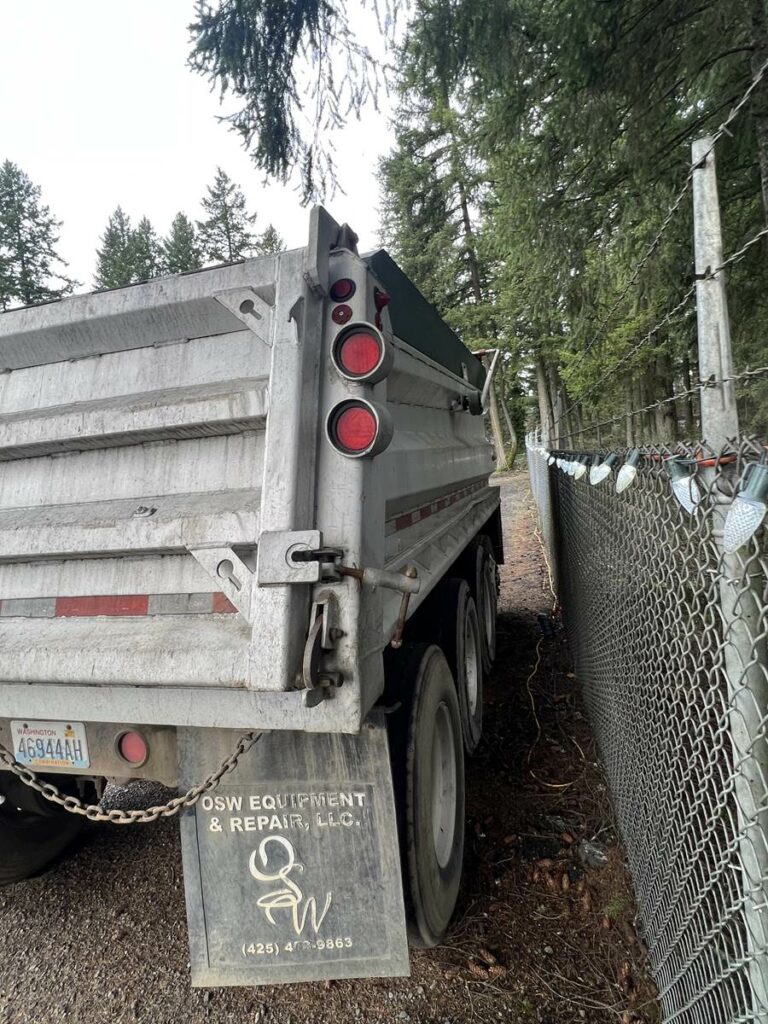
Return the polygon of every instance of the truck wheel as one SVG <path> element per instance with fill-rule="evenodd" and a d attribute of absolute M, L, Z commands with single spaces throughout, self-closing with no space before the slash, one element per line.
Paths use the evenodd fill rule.
<path fill-rule="evenodd" d="M 409 940 L 412 946 L 431 947 L 441 943 L 455 907 L 461 879 L 464 838 L 464 771 L 461 720 L 455 685 L 447 662 L 441 650 L 434 645 L 407 644 L 388 661 L 387 670 L 400 697 L 400 709 L 391 717 L 390 731 L 394 781 L 400 827 L 400 836 Z"/>
<path fill-rule="evenodd" d="M 458 696 L 465 750 L 471 755 L 476 749 L 482 736 L 482 680 L 483 670 L 481 629 L 475 603 L 467 581 L 461 578 L 451 578 L 442 580 L 428 600 L 428 606 L 416 615 L 410 633 L 415 639 L 435 643 L 442 649 L 454 677 Z"/>
<path fill-rule="evenodd" d="M 82 830 L 83 818 L 56 807 L 4 771 L 0 775 L 0 797 L 4 798 L 0 804 L 0 885 L 5 885 L 34 876 L 52 863 Z"/>
<path fill-rule="evenodd" d="M 484 535 L 478 538 L 475 550 L 475 566 L 473 594 L 475 598 L 482 639 L 482 652 L 483 668 L 487 673 L 492 669 L 496 654 L 496 624 L 498 599 L 497 578 L 497 568 L 490 539 Z"/>

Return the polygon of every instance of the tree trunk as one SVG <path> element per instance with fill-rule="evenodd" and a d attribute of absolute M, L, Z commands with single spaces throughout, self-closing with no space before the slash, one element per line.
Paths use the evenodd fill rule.
<path fill-rule="evenodd" d="M 555 445 L 559 446 L 559 439 L 555 439 L 554 428 L 554 416 L 549 394 L 546 369 L 541 355 L 537 355 L 535 359 L 537 390 L 540 420 L 542 429 L 543 443 L 550 447 Z"/>
<path fill-rule="evenodd" d="M 459 195 L 462 220 L 462 229 L 469 268 L 472 291 L 476 303 L 480 304 L 483 299 L 483 294 L 481 277 L 470 217 L 466 185 L 463 177 L 459 152 L 459 142 L 451 129 L 451 160 L 453 173 Z"/>
<path fill-rule="evenodd" d="M 674 387 L 669 356 L 664 350 L 657 354 L 655 365 L 655 380 L 652 401 L 670 397 L 674 392 Z M 675 441 L 677 431 L 677 414 L 674 402 L 668 402 L 655 408 L 655 426 L 658 439 L 665 442 Z"/>
<path fill-rule="evenodd" d="M 507 466 L 513 470 L 518 448 L 518 438 L 511 418 L 509 413 L 506 394 L 506 379 L 503 372 L 500 377 L 500 401 L 501 407 L 506 424 L 510 440 L 509 449 L 507 455 Z"/>
<path fill-rule="evenodd" d="M 554 430 L 559 443 L 570 445 L 572 441 L 570 437 L 569 424 L 565 412 L 565 406 L 563 388 L 556 365 L 550 364 L 547 367 L 547 375 L 550 403 L 553 413 Z"/>
<path fill-rule="evenodd" d="M 625 418 L 626 428 L 626 444 L 627 448 L 634 448 L 634 421 L 631 413 L 633 405 L 633 387 L 631 381 L 625 386 L 625 410 L 626 414 Z"/>
<path fill-rule="evenodd" d="M 465 244 L 470 270 L 472 289 L 475 299 L 479 305 L 482 301 L 482 291 L 479 267 L 473 236 L 464 182 L 457 175 L 457 181 L 459 193 L 464 237 Z"/>
<path fill-rule="evenodd" d="M 768 83 L 764 77 L 753 92 L 752 107 L 754 113 L 761 183 L 761 189 L 765 220 L 768 222 Z M 751 57 L 751 70 L 754 77 L 768 58 L 768 27 L 764 4 L 764 0 L 752 0 L 752 9 L 751 13 L 753 50 Z"/>
<path fill-rule="evenodd" d="M 684 435 L 686 440 L 693 440 L 695 431 L 695 421 L 693 397 L 690 393 L 683 400 Z M 691 374 L 690 361 L 687 354 L 683 357 L 682 366 L 683 389 L 688 392 L 691 387 Z"/>
<path fill-rule="evenodd" d="M 506 470 L 508 466 L 496 394 L 495 379 L 489 388 L 488 395 L 488 408 L 493 442 L 496 455 L 497 465 L 497 470 Z"/>

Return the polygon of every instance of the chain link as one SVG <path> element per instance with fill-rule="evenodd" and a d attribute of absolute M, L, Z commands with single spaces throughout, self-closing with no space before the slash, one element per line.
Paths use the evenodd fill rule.
<path fill-rule="evenodd" d="M 733 438 L 725 448 L 713 450 L 703 441 L 639 446 L 645 454 L 630 487 L 617 494 L 615 472 L 594 484 L 550 466 L 542 436 L 527 437 L 529 471 L 579 685 L 609 783 L 613 808 L 633 879 L 639 928 L 657 985 L 663 1020 L 680 1024 L 748 1024 L 768 1021 L 768 719 L 768 664 L 765 647 L 768 625 L 768 532 L 754 515 L 746 520 L 732 495 L 747 466 L 759 464 L 765 450 L 757 438 Z M 674 490 L 664 460 L 674 455 L 700 456 L 709 469 L 695 474 L 695 491 Z M 742 531 L 738 550 L 725 550 L 724 533 L 729 519 Z M 693 508 L 680 504 L 680 493 L 691 496 Z M 582 447 L 569 453 L 571 459 L 588 453 Z"/>
<path fill-rule="evenodd" d="M 57 805 L 69 813 L 82 816 L 91 821 L 125 825 L 151 823 L 162 817 L 169 818 L 195 805 L 201 797 L 217 788 L 223 776 L 233 771 L 243 755 L 251 749 L 262 736 L 262 732 L 249 732 L 240 736 L 233 752 L 201 783 L 191 788 L 185 793 L 170 800 L 165 804 L 143 809 L 124 810 L 119 808 L 103 811 L 99 805 L 85 803 L 78 798 L 61 792 L 54 784 L 40 781 L 36 773 L 18 762 L 10 751 L 0 744 L 0 759 L 16 777 L 27 786 L 36 791 L 48 801 Z"/>

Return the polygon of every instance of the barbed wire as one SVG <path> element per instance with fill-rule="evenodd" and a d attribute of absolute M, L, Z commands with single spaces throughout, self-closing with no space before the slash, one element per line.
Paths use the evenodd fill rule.
<path fill-rule="evenodd" d="M 591 424 L 578 430 L 568 430 L 568 436 L 575 437 L 601 429 L 651 411 L 681 399 L 699 394 L 702 389 L 719 387 L 732 382 L 741 381 L 748 381 L 763 377 L 768 378 L 768 366 L 763 366 L 752 370 L 748 369 L 720 378 L 711 377 L 704 380 L 699 380 L 690 387 L 665 398 L 635 409 L 625 412 L 606 420 Z M 557 435 L 557 441 L 561 435 Z"/>
<path fill-rule="evenodd" d="M 684 309 L 696 292 L 695 282 L 688 290 L 678 304 L 670 310 L 627 352 L 603 375 L 601 379 L 580 395 L 578 399 L 556 420 L 557 426 L 575 406 L 591 396 L 604 382 L 605 376 L 611 376 L 634 356 L 640 348 L 653 338 L 657 331 L 667 324 L 680 312 Z"/>
<path fill-rule="evenodd" d="M 598 327 L 592 338 L 581 352 L 576 362 L 570 369 L 572 371 L 578 368 L 603 335 L 606 328 L 614 314 L 637 280 L 640 273 L 658 247 L 665 233 L 691 186 L 694 172 L 705 163 L 720 139 L 747 103 L 768 70 L 768 60 L 766 60 L 757 71 L 745 92 L 713 134 L 711 143 L 704 154 L 689 167 L 683 186 L 673 201 L 658 232 L 646 251 L 637 263 L 625 286 Z M 560 415 L 558 423 L 583 399 L 579 398 Z"/>
<path fill-rule="evenodd" d="M 624 365 L 629 362 L 640 349 L 653 338 L 657 331 L 671 321 L 673 317 L 683 310 L 696 292 L 697 282 L 694 282 L 677 305 L 669 311 L 627 352 L 607 371 L 607 375 L 611 376 Z M 707 270 L 706 279 L 710 279 L 745 257 L 749 250 L 763 238 L 768 236 L 768 227 L 760 230 L 739 249 L 731 254 L 713 270 Z M 557 428 L 567 414 L 578 404 L 582 403 L 600 387 L 604 380 L 605 373 L 602 378 L 579 396 L 556 420 L 555 424 Z M 666 399 L 661 402 L 670 401 Z"/>
<path fill-rule="evenodd" d="M 752 247 L 764 237 L 768 236 L 768 226 L 760 231 L 747 242 L 738 250 L 725 259 L 720 265 L 713 270 L 709 276 L 713 277 L 718 273 L 727 268 L 728 266 L 740 261 Z"/>

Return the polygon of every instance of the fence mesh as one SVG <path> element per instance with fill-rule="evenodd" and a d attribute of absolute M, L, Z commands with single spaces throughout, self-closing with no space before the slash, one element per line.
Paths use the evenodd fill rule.
<path fill-rule="evenodd" d="M 723 547 L 723 524 L 750 465 L 765 459 L 763 447 L 745 439 L 717 459 L 700 444 L 695 449 L 652 447 L 642 449 L 635 479 L 620 495 L 616 492 L 618 462 L 603 481 L 591 485 L 589 468 L 579 479 L 568 472 L 578 453 L 546 451 L 533 434 L 527 444 L 531 483 L 556 579 L 565 625 L 585 703 L 603 759 L 637 897 L 638 923 L 659 989 L 664 1020 L 692 1024 L 730 1024 L 768 1020 L 768 666 L 768 546 L 763 526 L 731 555 Z M 682 481 L 684 497 L 701 497 L 690 513 L 672 493 L 669 455 L 689 474 Z"/>

